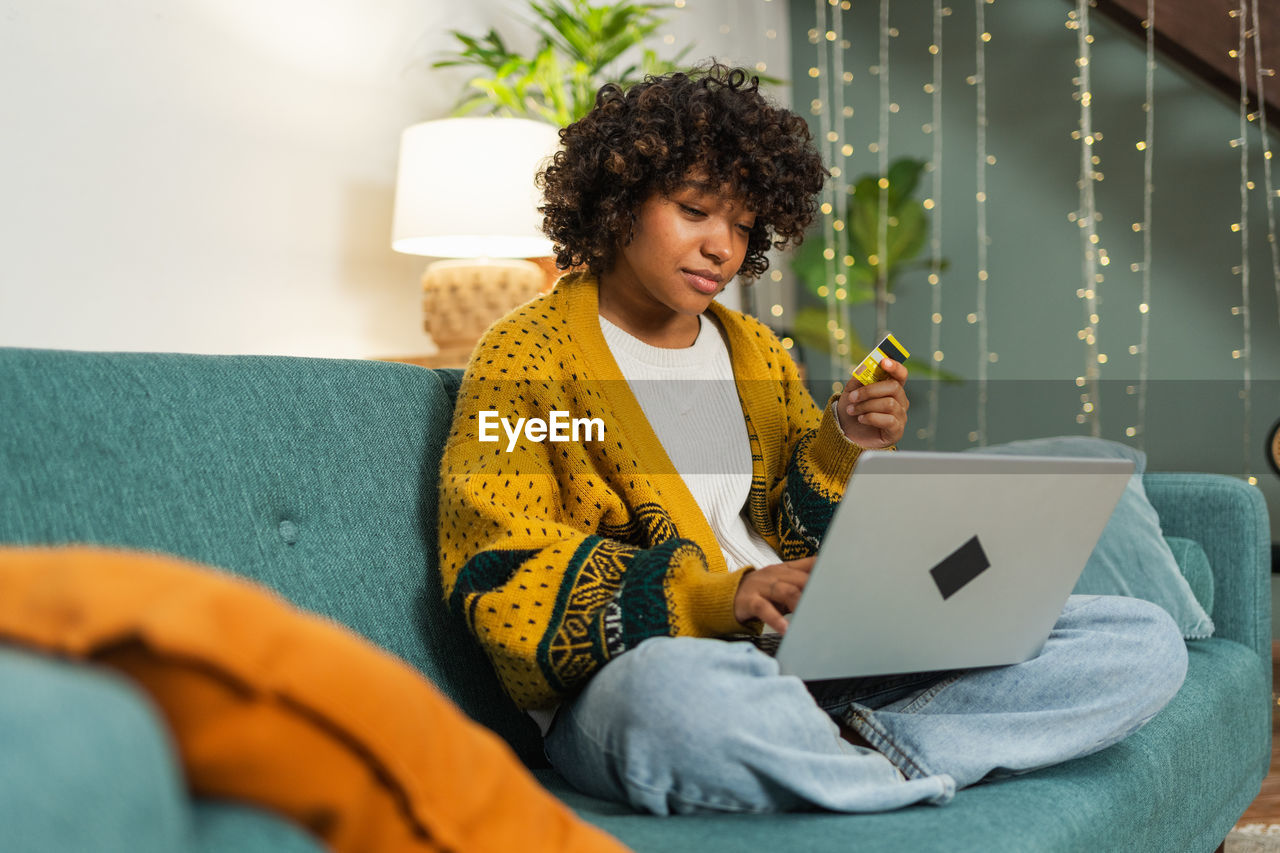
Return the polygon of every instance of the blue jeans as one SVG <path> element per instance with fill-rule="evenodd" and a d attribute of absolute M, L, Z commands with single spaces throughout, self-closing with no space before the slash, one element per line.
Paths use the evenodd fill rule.
<path fill-rule="evenodd" d="M 961 788 L 989 777 L 1024 772 L 1096 752 L 1123 739 L 1158 713 L 1180 688 L 1187 666 L 1187 649 L 1173 620 L 1159 607 L 1134 598 L 1072 595 L 1039 656 L 1012 666 L 804 684 L 799 678 L 780 675 L 775 660 L 749 643 L 687 637 L 650 639 L 607 664 L 575 699 L 562 705 L 544 743 L 549 761 L 571 784 L 583 792 L 658 814 L 712 812 L 768 812 L 820 808 L 851 812 L 886 811 L 918 802 L 945 803 Z M 840 738 L 836 719 L 857 731 L 875 750 L 855 746 Z"/>

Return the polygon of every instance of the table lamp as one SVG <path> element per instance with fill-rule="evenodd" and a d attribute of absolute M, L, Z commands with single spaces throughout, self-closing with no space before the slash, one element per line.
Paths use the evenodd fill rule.
<path fill-rule="evenodd" d="M 401 253 L 456 259 L 435 261 L 428 266 L 422 279 L 425 328 L 439 348 L 434 363 L 463 365 L 481 334 L 494 320 L 537 295 L 547 282 L 543 267 L 524 259 L 551 255 L 552 243 L 541 233 L 540 195 L 533 178 L 559 145 L 558 127 L 526 119 L 487 117 L 441 119 L 411 126 L 402 133 L 395 204 L 392 248 Z"/>

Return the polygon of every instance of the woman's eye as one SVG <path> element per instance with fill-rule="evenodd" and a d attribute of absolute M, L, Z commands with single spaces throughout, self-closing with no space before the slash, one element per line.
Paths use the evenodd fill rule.
<path fill-rule="evenodd" d="M 753 226 L 749 225 L 741 224 L 738 226 L 742 233 L 749 235 L 753 231 Z"/>
<path fill-rule="evenodd" d="M 692 207 L 688 205 L 681 204 L 680 206 L 684 212 L 690 215 L 694 215 L 699 216 L 704 215 L 702 211 L 696 208 Z"/>

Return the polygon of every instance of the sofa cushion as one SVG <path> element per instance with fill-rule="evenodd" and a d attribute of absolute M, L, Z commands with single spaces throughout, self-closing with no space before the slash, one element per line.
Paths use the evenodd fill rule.
<path fill-rule="evenodd" d="M 1159 517 L 1147 498 L 1142 477 L 1147 460 L 1144 453 L 1121 443 L 1083 436 L 1062 436 L 1018 441 L 974 449 L 981 453 L 1065 457 L 1103 457 L 1127 459 L 1134 462 L 1135 468 L 1073 591 L 1078 594 L 1100 594 L 1123 595 L 1145 599 L 1159 605 L 1171 615 L 1186 639 L 1201 639 L 1213 635 L 1214 626 L 1209 614 L 1197 599 L 1163 536 Z"/>
<path fill-rule="evenodd" d="M 218 799 L 198 798 L 194 801 L 195 849 L 200 853 L 326 853 L 319 842 L 296 825 L 261 809 L 244 803 Z"/>
<path fill-rule="evenodd" d="M 252 801 L 295 819 L 338 851 L 377 850 L 620 850 L 607 836 L 577 821 L 569 810 L 542 790 L 499 738 L 469 720 L 411 667 L 332 623 L 297 610 L 260 587 L 237 578 L 165 556 L 82 547 L 0 549 L 0 637 L 60 653 L 87 658 L 128 674 L 147 690 L 169 724 L 194 793 Z"/>
<path fill-rule="evenodd" d="M 159 715 L 145 694 L 119 674 L 0 643 L 0 815 L 0 847 L 7 853 L 46 853 L 50 851 L 135 851 L 139 853 L 179 853 L 195 849 L 191 843 L 192 817 L 181 769 Z"/>
<path fill-rule="evenodd" d="M 1203 547 L 1198 541 L 1181 537 L 1165 537 L 1180 571 L 1196 599 L 1206 613 L 1212 613 L 1214 602 L 1214 583 L 1212 571 L 1207 555 Z"/>
<path fill-rule="evenodd" d="M 352 360 L 0 349 L 0 472 L 0 543 L 43 545 L 90 543 L 180 555 L 264 583 L 301 607 L 339 621 L 415 666 L 479 722 L 501 733 L 528 764 L 545 764 L 537 728 L 503 693 L 483 652 L 444 606 L 436 560 L 436 471 L 453 410 L 443 373 L 408 365 Z"/>

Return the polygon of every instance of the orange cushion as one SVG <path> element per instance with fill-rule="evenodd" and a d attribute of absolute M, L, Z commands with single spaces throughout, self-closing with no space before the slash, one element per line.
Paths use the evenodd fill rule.
<path fill-rule="evenodd" d="M 87 547 L 60 548 L 0 548 L 0 636 L 15 642 L 112 666 L 134 677 L 157 703 L 171 727 L 191 787 L 195 794 L 249 800 L 295 819 L 337 851 L 621 851 L 625 847 L 580 819 L 539 785 L 499 737 L 471 721 L 412 667 L 334 623 L 298 610 L 265 589 L 239 578 L 167 556 Z"/>

